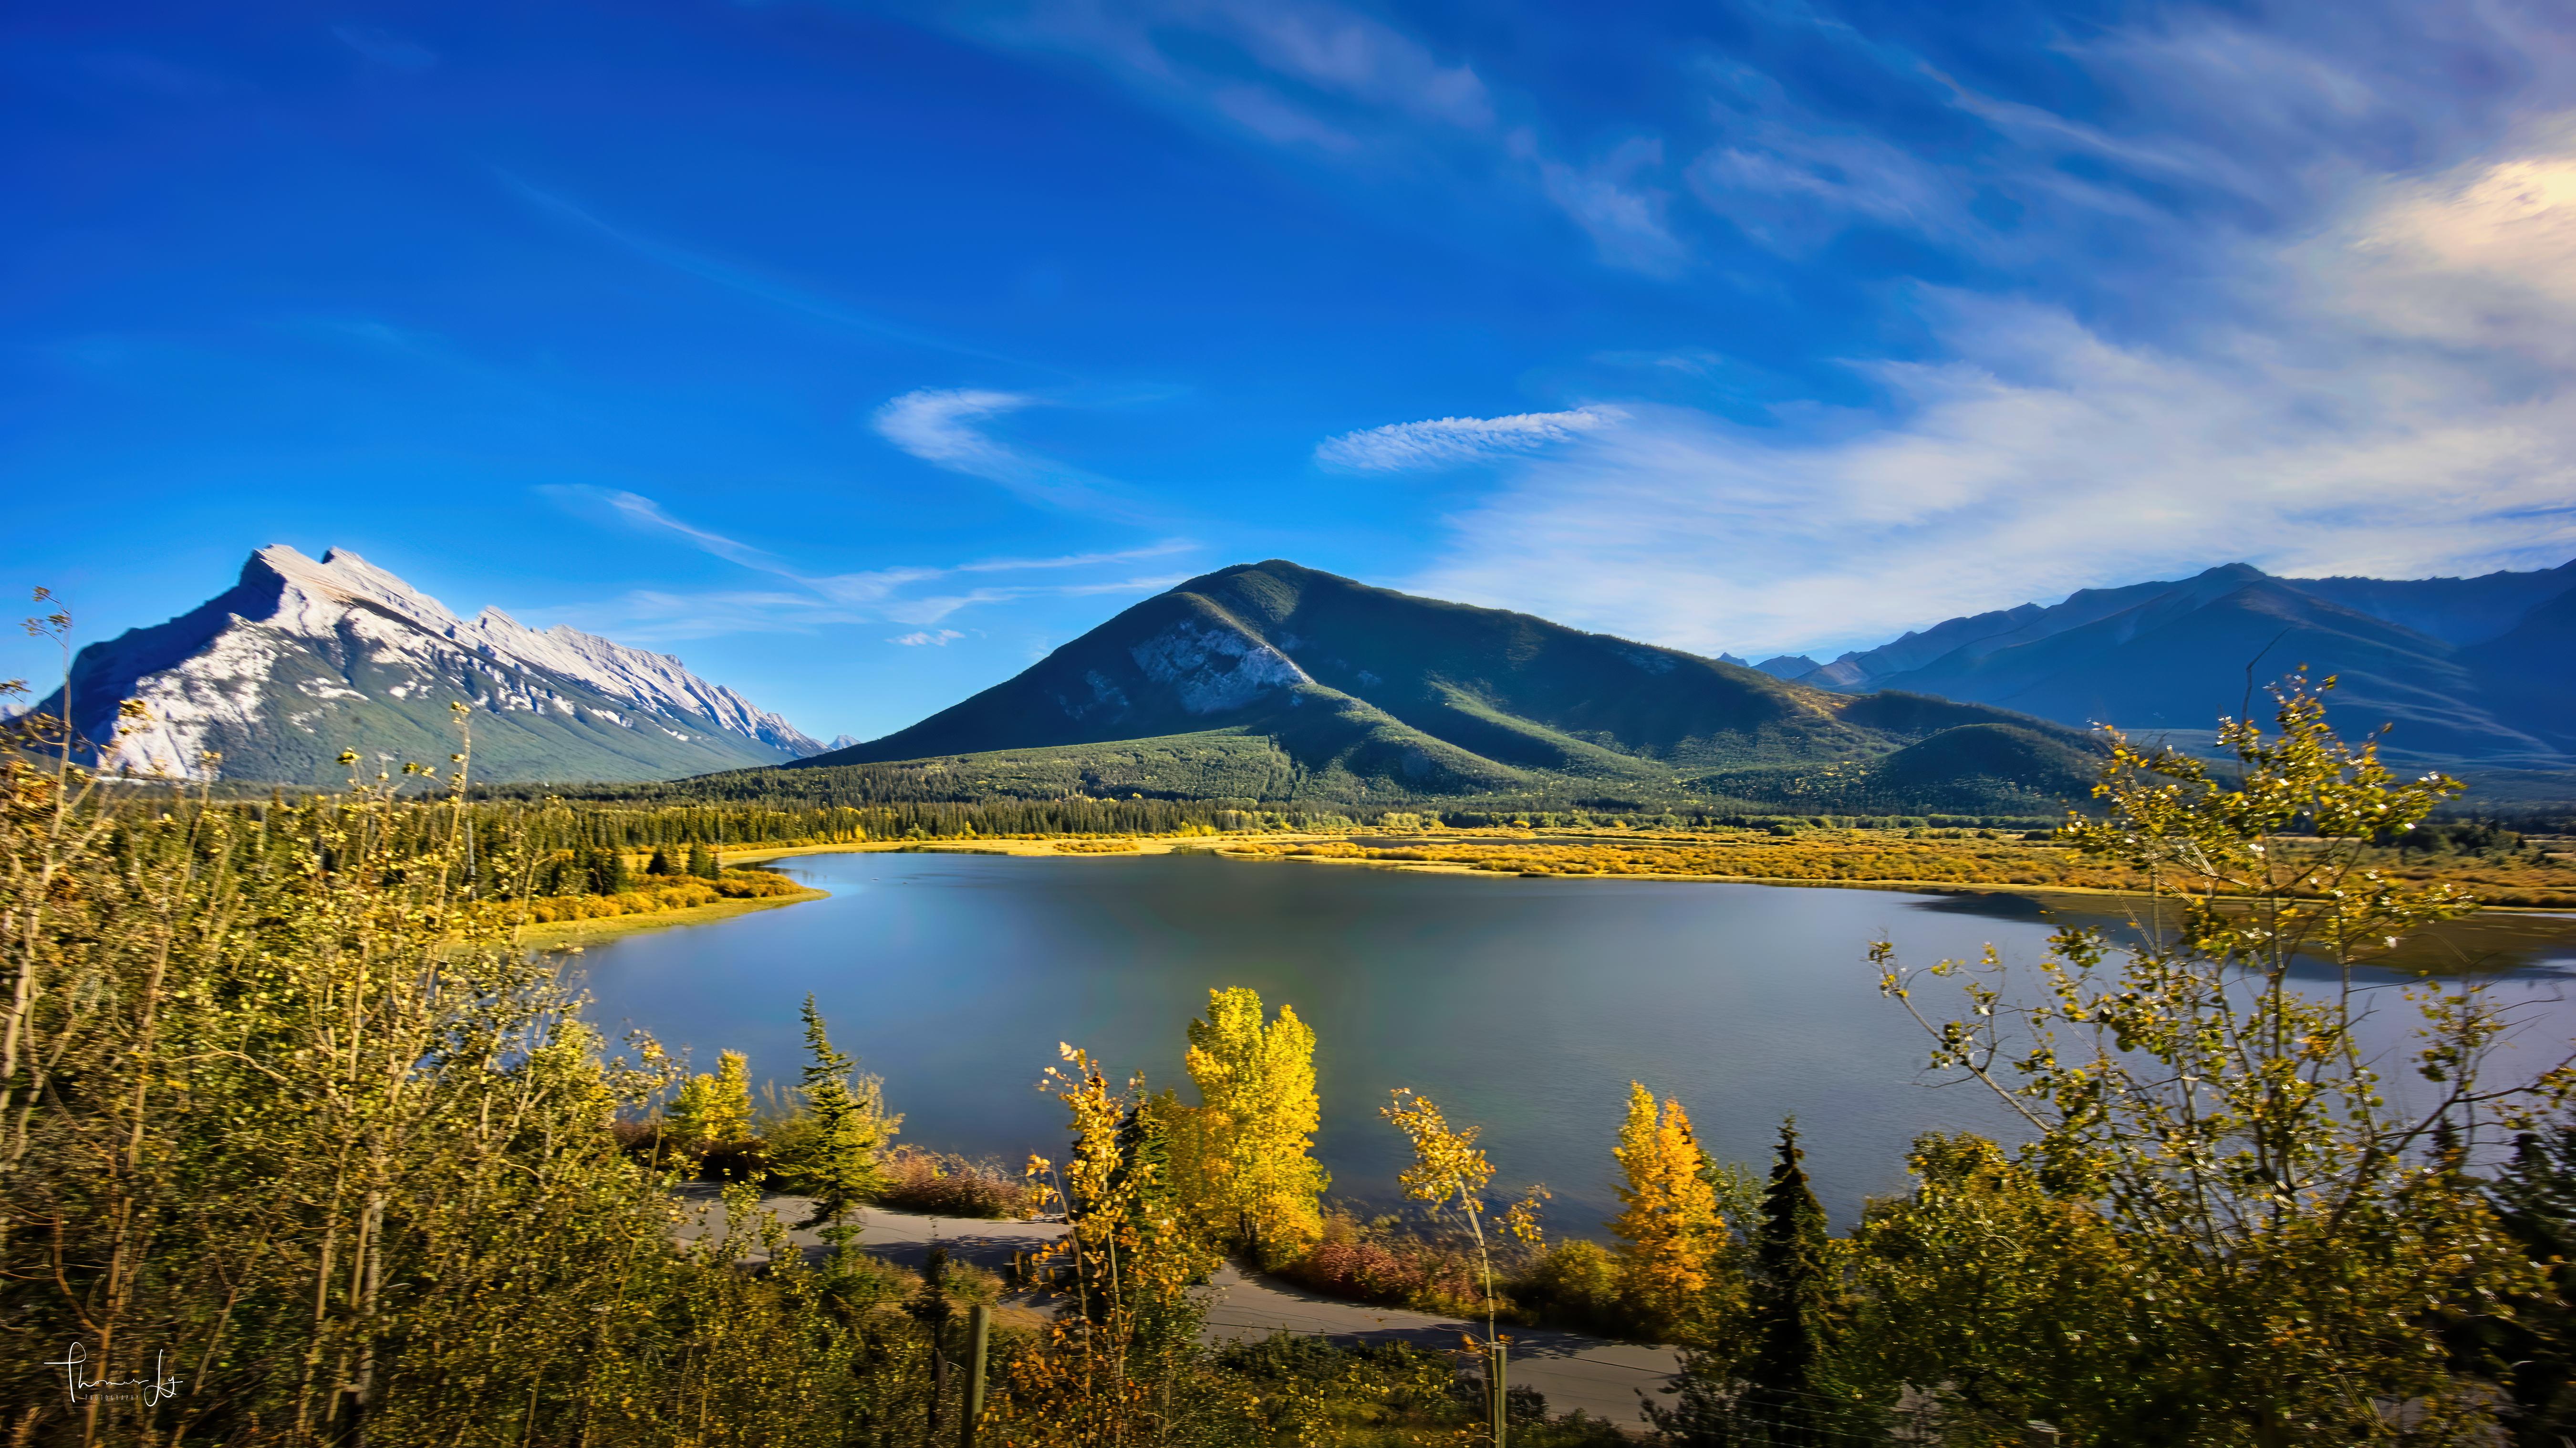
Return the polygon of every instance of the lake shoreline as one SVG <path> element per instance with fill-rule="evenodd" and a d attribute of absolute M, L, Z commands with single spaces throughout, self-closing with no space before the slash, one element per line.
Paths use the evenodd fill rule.
<path fill-rule="evenodd" d="M 681 909 L 528 925 L 520 928 L 516 944 L 525 949 L 549 952 L 575 950 L 599 942 L 662 928 L 711 923 L 758 911 L 830 898 L 830 892 L 808 886 L 793 894 L 722 900 Z"/>
<path fill-rule="evenodd" d="M 2115 910 L 2122 900 L 2145 906 L 2155 898 L 2135 891 L 2085 886 L 1888 878 L 1858 879 L 1651 871 L 1589 872 L 1492 870 L 1471 863 L 1304 854 L 1249 854 L 1234 848 L 1244 840 L 1222 836 L 1142 836 L 1116 842 L 1129 847 L 1100 848 L 1103 842 L 1083 836 L 1083 848 L 1064 849 L 1056 839 L 997 839 L 949 842 L 875 841 L 775 847 L 723 852 L 727 866 L 752 865 L 799 857 L 846 854 L 962 855 L 1024 859 L 1111 860 L 1201 855 L 1243 863 L 1305 863 L 1496 880 L 1626 880 L 1679 884 L 1729 884 L 2026 900 L 2050 914 L 2050 899 L 2063 899 L 2068 909 Z M 795 894 L 715 902 L 685 909 L 521 927 L 519 945 L 538 952 L 569 952 L 644 932 L 715 923 L 758 911 L 832 898 L 828 891 L 806 886 Z M 2488 936 L 2528 929 L 2547 921 L 2576 921 L 2576 912 L 2550 907 L 2484 906 L 2453 924 Z M 2427 977 L 2475 973 L 2483 967 L 2456 963 L 2394 967 L 2407 976 Z M 1349 842 L 1348 835 L 1303 834 L 1259 836 L 1263 845 Z M 2527 948 L 2531 941 L 2497 940 L 2502 949 Z"/>
<path fill-rule="evenodd" d="M 959 854 L 1027 858 L 1114 860 L 1173 854 L 1206 854 L 1243 863 L 1304 863 L 1501 879 L 1614 880 L 1771 885 L 1943 894 L 2076 897 L 2146 901 L 2154 898 L 2133 890 L 2081 886 L 1887 878 L 1855 879 L 1679 872 L 1616 872 L 1504 871 L 1448 861 L 1393 860 L 1311 855 L 1253 856 L 1233 849 L 1244 840 L 1223 836 L 1136 837 L 1134 850 L 1060 850 L 1051 839 L 998 839 L 950 842 L 892 841 L 781 847 L 723 852 L 726 863 L 758 863 L 798 856 L 843 853 Z M 2576 920 L 2576 912 L 2561 907 L 2481 905 L 2477 915 Z M 1349 835 L 1280 834 L 1257 836 L 1262 844 L 1312 844 L 1350 841 Z"/>

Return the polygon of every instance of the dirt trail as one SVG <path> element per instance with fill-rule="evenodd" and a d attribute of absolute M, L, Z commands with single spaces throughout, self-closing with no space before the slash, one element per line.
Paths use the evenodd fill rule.
<path fill-rule="evenodd" d="M 1245 1275 L 1229 1264 L 1216 1275 L 1206 1334 L 1211 1341 L 1263 1338 L 1278 1330 L 1357 1341 L 1400 1341 L 1431 1348 L 1454 1348 L 1481 1326 L 1454 1319 L 1321 1297 L 1270 1278 Z M 1679 1365 L 1676 1351 L 1541 1329 L 1508 1329 L 1512 1347 L 1509 1382 L 1542 1392 L 1550 1413 L 1584 1412 L 1630 1428 L 1642 1427 L 1640 1402 L 1670 1381 Z M 891 1261 L 918 1269 L 934 1237 L 957 1259 L 999 1272 L 1016 1252 L 1056 1239 L 1065 1230 L 1061 1224 L 942 1218 L 871 1208 L 859 1218 L 864 1248 Z M 810 1205 L 803 1197 L 765 1196 L 762 1203 L 785 1222 L 802 1221 Z M 714 1207 L 714 1189 L 694 1186 L 683 1193 L 690 1201 Z M 812 1252 L 823 1245 L 813 1231 L 797 1230 L 789 1239 Z M 1007 1298 L 1005 1306 L 1029 1308 L 1034 1297 Z M 678 1234 L 687 1239 L 701 1235 L 704 1227 L 691 1224 Z"/>

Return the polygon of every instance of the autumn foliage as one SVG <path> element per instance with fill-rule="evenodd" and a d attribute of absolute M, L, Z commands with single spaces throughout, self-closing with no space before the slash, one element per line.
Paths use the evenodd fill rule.
<path fill-rule="evenodd" d="M 1201 1206 L 1222 1236 L 1261 1261 L 1286 1261 L 1301 1253 L 1321 1236 L 1320 1198 L 1331 1180 L 1311 1155 L 1312 1140 L 1321 1123 L 1313 1063 L 1315 1035 L 1285 1003 L 1267 1024 L 1258 992 L 1245 988 L 1211 990 L 1207 1018 L 1190 1025 L 1185 1066 L 1202 1099 L 1195 1124 Z"/>
<path fill-rule="evenodd" d="M 1710 1163 L 1697 1142 L 1681 1102 L 1668 1098 L 1659 1106 L 1644 1085 L 1632 1082 L 1627 1113 L 1614 1154 L 1625 1181 L 1617 1190 L 1623 1210 L 1609 1227 L 1619 1242 L 1620 1291 L 1641 1325 L 1657 1335 L 1668 1335 L 1704 1315 L 1729 1243 L 1709 1178 Z"/>

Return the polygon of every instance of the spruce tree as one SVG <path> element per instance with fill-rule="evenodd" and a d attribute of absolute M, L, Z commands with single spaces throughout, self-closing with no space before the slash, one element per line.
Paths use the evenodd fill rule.
<path fill-rule="evenodd" d="M 2508 1312 L 2481 1316 L 2486 1357 L 2507 1366 L 2500 1375 L 2513 1404 L 2502 1416 L 2517 1445 L 2560 1445 L 2576 1432 L 2576 1264 L 2576 1178 L 2576 1125 L 2561 1124 L 2543 1132 L 2521 1134 L 2510 1163 L 2497 1177 L 2488 1193 L 2504 1228 L 2548 1274 L 2548 1291 L 2515 1295 Z"/>
<path fill-rule="evenodd" d="M 1819 1411 L 1831 1395 L 1826 1368 L 1838 1298 L 1829 1264 L 1829 1223 L 1808 1182 L 1793 1117 L 1784 1123 L 1755 1241 L 1756 1275 L 1752 1296 L 1752 1356 L 1745 1366 L 1741 1413 L 1755 1429 L 1755 1440 L 1799 1446 L 1823 1442 L 1829 1414 Z"/>
<path fill-rule="evenodd" d="M 690 876 L 710 880 L 717 878 L 719 871 L 714 855 L 705 844 L 693 842 L 689 853 L 687 871 Z"/>
<path fill-rule="evenodd" d="M 664 847 L 657 844 L 654 849 L 646 867 L 646 874 L 655 877 L 668 877 L 676 873 L 674 864 Z"/>
<path fill-rule="evenodd" d="M 894 1127 L 885 1115 L 872 1077 L 853 1083 L 855 1059 L 834 1049 L 811 993 L 801 1009 L 810 1059 L 802 1077 L 801 1095 L 813 1128 L 800 1136 L 798 1158 L 790 1165 L 814 1199 L 813 1209 L 804 1226 L 824 1228 L 819 1235 L 837 1245 L 856 1236 L 856 1229 L 841 1225 L 849 1212 L 877 1194 L 885 1185 L 878 1156 Z"/>
<path fill-rule="evenodd" d="M 596 849 L 591 851 L 586 863 L 593 886 L 593 894 L 610 895 L 624 892 L 629 886 L 628 870 L 622 853 L 614 849 Z"/>

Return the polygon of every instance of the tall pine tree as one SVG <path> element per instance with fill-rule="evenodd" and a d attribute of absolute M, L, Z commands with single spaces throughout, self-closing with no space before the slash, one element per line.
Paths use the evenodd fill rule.
<path fill-rule="evenodd" d="M 595 894 L 612 895 L 624 892 L 629 886 L 628 870 L 623 854 L 615 849 L 595 849 L 589 853 L 588 866 Z"/>
<path fill-rule="evenodd" d="M 1834 1397 L 1826 1363 L 1837 1319 L 1840 1295 L 1829 1258 L 1829 1224 L 1804 1171 L 1793 1117 L 1784 1122 L 1754 1244 L 1756 1275 L 1752 1290 L 1751 1355 L 1744 1368 L 1740 1412 L 1756 1429 L 1768 1429 L 1767 1441 L 1783 1445 L 1821 1444 L 1833 1415 L 1826 1406 Z"/>
<path fill-rule="evenodd" d="M 1784 1124 L 1751 1244 L 1754 1276 L 1740 1347 L 1687 1352 L 1675 1404 L 1647 1410 L 1667 1441 L 1685 1448 L 1819 1448 L 1847 1442 L 1885 1441 L 1883 1413 L 1873 1400 L 1851 1389 L 1836 1371 L 1837 1340 L 1849 1313 L 1825 1215 L 1808 1182 L 1793 1118 Z"/>
<path fill-rule="evenodd" d="M 812 994 L 807 995 L 801 1011 L 809 1053 L 800 1092 L 810 1127 L 797 1135 L 790 1170 L 814 1200 L 806 1226 L 822 1226 L 821 1236 L 837 1245 L 856 1236 L 857 1229 L 843 1225 L 848 1213 L 881 1191 L 885 1183 L 878 1156 L 895 1130 L 895 1122 L 886 1116 L 875 1078 L 852 1078 L 855 1059 L 834 1049 Z"/>
<path fill-rule="evenodd" d="M 2489 1194 L 2503 1226 L 2550 1276 L 2547 1292 L 2516 1295 L 2508 1312 L 2479 1316 L 2487 1357 L 2506 1366 L 2501 1376 L 2512 1405 L 2502 1416 L 2516 1444 L 2526 1448 L 2557 1448 L 2576 1433 L 2576 1125 L 2560 1124 L 2545 1131 L 2521 1134 L 2513 1158 L 2492 1183 Z"/>

